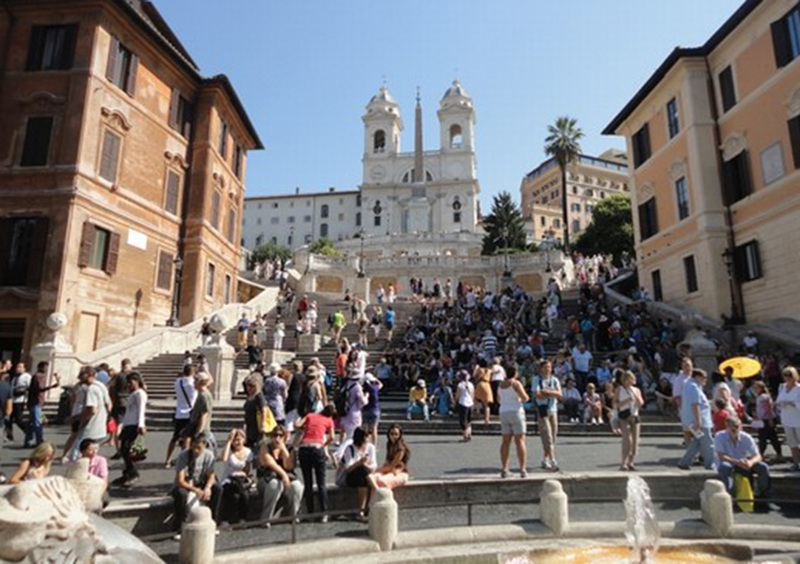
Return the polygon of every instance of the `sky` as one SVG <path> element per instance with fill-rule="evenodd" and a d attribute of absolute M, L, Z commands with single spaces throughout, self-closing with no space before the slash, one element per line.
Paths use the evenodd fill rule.
<path fill-rule="evenodd" d="M 611 147 L 624 148 L 623 138 L 602 136 L 601 131 L 631 98 L 675 46 L 700 46 L 736 9 L 743 0 L 396 0 L 392 2 L 355 0 L 153 0 L 205 75 L 228 74 L 267 149 L 248 154 L 247 196 L 316 191 L 356 189 L 362 180 L 363 126 L 361 119 L 366 105 L 385 79 L 404 116 L 403 150 L 413 150 L 413 113 L 417 86 L 422 94 L 425 150 L 438 149 L 438 102 L 455 77 L 472 98 L 476 113 L 475 144 L 483 210 L 489 210 L 493 196 L 506 189 L 518 202 L 521 178 L 546 158 L 543 148 L 546 129 L 560 114 L 575 117 L 585 134 L 582 144 L 583 153 L 596 155 Z"/>

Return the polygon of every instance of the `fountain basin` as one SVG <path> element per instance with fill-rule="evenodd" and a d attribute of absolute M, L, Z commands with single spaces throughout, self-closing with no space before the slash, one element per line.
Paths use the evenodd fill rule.
<path fill-rule="evenodd" d="M 498 555 L 498 563 L 503 564 L 616 564 L 641 561 L 629 546 L 619 545 L 573 548 L 537 549 L 524 553 Z M 656 564 L 723 564 L 752 561 L 753 550 L 746 546 L 730 544 L 701 544 L 691 544 L 662 546 L 655 555 L 648 558 L 646 562 Z"/>

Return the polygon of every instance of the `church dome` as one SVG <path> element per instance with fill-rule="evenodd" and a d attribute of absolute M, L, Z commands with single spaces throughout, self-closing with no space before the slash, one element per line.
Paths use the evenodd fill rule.
<path fill-rule="evenodd" d="M 392 95 L 389 92 L 384 84 L 379 90 L 370 100 L 366 107 L 366 112 L 365 117 L 370 116 L 380 116 L 391 115 L 400 118 L 400 113 L 399 106 Z"/>
<path fill-rule="evenodd" d="M 447 90 L 444 95 L 442 99 L 443 101 L 448 98 L 454 97 L 469 98 L 468 94 L 466 92 L 459 81 L 455 79 L 452 84 Z"/>
<path fill-rule="evenodd" d="M 387 103 L 396 105 L 396 101 L 390 93 L 384 84 L 379 90 L 379 92 L 370 99 L 369 106 L 376 102 L 381 103 Z"/>

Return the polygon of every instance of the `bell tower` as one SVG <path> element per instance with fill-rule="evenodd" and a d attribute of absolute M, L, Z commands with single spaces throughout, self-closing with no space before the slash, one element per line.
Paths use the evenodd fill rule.
<path fill-rule="evenodd" d="M 364 167 L 363 183 L 367 184 L 382 183 L 389 180 L 391 166 L 389 157 L 397 155 L 400 151 L 400 135 L 403 129 L 402 117 L 397 103 L 384 84 L 366 106 L 366 111 L 362 118 L 364 125 L 364 151 L 362 160 Z"/>
<path fill-rule="evenodd" d="M 445 93 L 441 100 L 438 115 L 440 123 L 440 146 L 443 152 L 474 152 L 474 139 L 473 134 L 475 122 L 475 115 L 471 98 L 467 94 L 458 80 L 454 80 L 451 86 Z"/>

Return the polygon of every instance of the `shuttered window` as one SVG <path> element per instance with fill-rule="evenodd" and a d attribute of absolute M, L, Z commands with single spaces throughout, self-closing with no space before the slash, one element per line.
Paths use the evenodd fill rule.
<path fill-rule="evenodd" d="M 170 290 L 173 276 L 172 277 L 173 261 L 173 255 L 162 250 L 159 255 L 158 263 L 157 280 L 156 284 L 158 289 Z"/>
<path fill-rule="evenodd" d="M 761 259 L 758 241 L 754 240 L 735 248 L 734 259 L 738 279 L 742 282 L 749 282 L 760 278 L 763 276 Z"/>
<path fill-rule="evenodd" d="M 723 197 L 725 205 L 731 205 L 740 200 L 748 196 L 751 192 L 752 185 L 748 151 L 742 151 L 738 155 L 723 163 Z"/>
<path fill-rule="evenodd" d="M 649 135 L 649 124 L 645 123 L 640 130 L 635 133 L 632 138 L 633 151 L 634 155 L 634 165 L 636 168 L 648 160 L 651 154 L 651 149 Z"/>
<path fill-rule="evenodd" d="M 107 79 L 123 90 L 131 96 L 135 95 L 136 79 L 138 71 L 139 57 L 124 45 L 120 43 L 117 38 L 112 37 L 110 42 L 106 73 Z"/>
<path fill-rule="evenodd" d="M 225 275 L 224 298 L 224 303 L 229 304 L 231 300 L 232 282 L 232 277 L 228 274 Z"/>
<path fill-rule="evenodd" d="M 793 159 L 795 169 L 800 169 L 800 115 L 799 115 L 788 121 L 788 125 L 790 133 L 791 149 L 792 149 Z"/>
<path fill-rule="evenodd" d="M 41 283 L 43 267 L 48 235 L 48 217 L 24 217 L 20 218 L 0 218 L 0 286 L 22 286 L 30 288 L 38 288 Z"/>
<path fill-rule="evenodd" d="M 27 118 L 26 130 L 22 153 L 20 161 L 20 166 L 47 166 L 53 123 L 53 118 L 49 116 L 45 117 L 41 116 Z"/>
<path fill-rule="evenodd" d="M 641 240 L 645 240 L 653 236 L 659 231 L 657 215 L 656 198 L 652 198 L 639 206 L 639 223 Z"/>
<path fill-rule="evenodd" d="M 165 205 L 165 210 L 173 215 L 177 215 L 180 186 L 180 177 L 174 170 L 169 170 L 167 176 L 167 185 Z"/>
<path fill-rule="evenodd" d="M 213 297 L 214 291 L 215 264 L 208 263 L 207 267 L 206 278 L 206 284 L 205 291 L 207 297 Z"/>
<path fill-rule="evenodd" d="M 120 136 L 109 130 L 105 130 L 103 138 L 103 143 L 101 153 L 99 172 L 100 177 L 112 183 L 117 183 L 117 177 L 121 140 Z"/>
<path fill-rule="evenodd" d="M 694 255 L 683 258 L 686 282 L 687 293 L 692 293 L 698 291 L 699 288 Z"/>
<path fill-rule="evenodd" d="M 73 66 L 78 24 L 68 25 L 32 26 L 26 67 L 26 71 L 70 70 Z"/>
<path fill-rule="evenodd" d="M 233 171 L 237 178 L 241 179 L 243 160 L 243 151 L 242 147 L 238 144 L 236 144 L 234 150 L 232 166 L 233 167 Z"/>
<path fill-rule="evenodd" d="M 719 83 L 723 112 L 726 112 L 736 105 L 736 96 L 732 70 L 731 66 L 727 66 L 719 75 Z"/>
<path fill-rule="evenodd" d="M 776 66 L 779 69 L 788 64 L 800 55 L 800 6 L 796 6 L 782 18 L 776 21 L 771 24 L 771 29 Z"/>
<path fill-rule="evenodd" d="M 219 192 L 215 190 L 212 194 L 211 211 L 211 224 L 215 229 L 219 229 L 220 218 L 220 214 L 221 196 Z"/>
<path fill-rule="evenodd" d="M 227 159 L 228 130 L 228 126 L 224 121 L 220 119 L 220 131 L 218 143 L 218 150 L 220 155 L 222 156 L 223 160 Z"/>
<path fill-rule="evenodd" d="M 82 268 L 88 267 L 106 272 L 109 276 L 117 272 L 121 239 L 119 234 L 95 225 L 88 221 L 83 223 L 82 236 L 79 253 L 78 266 Z"/>
<path fill-rule="evenodd" d="M 237 214 L 235 209 L 231 208 L 228 214 L 227 238 L 230 243 L 233 243 L 235 239 Z"/>
<path fill-rule="evenodd" d="M 191 131 L 191 118 L 193 110 L 191 103 L 176 89 L 173 89 L 172 94 L 169 121 L 169 126 L 180 133 L 184 138 L 189 138 Z"/>

